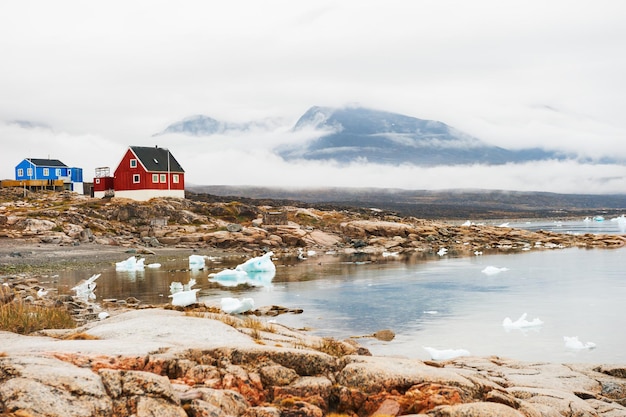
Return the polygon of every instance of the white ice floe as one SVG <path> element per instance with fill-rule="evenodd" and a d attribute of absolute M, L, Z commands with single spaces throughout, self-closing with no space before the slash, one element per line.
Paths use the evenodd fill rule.
<path fill-rule="evenodd" d="M 150 263 L 152 264 L 144 265 L 148 268 L 157 269 L 155 268 L 160 268 L 161 266 L 161 264 L 159 263 Z"/>
<path fill-rule="evenodd" d="M 214 282 L 224 286 L 231 287 L 243 284 L 254 286 L 270 287 L 276 272 L 276 268 L 271 259 L 273 252 L 269 252 L 259 257 L 252 258 L 243 263 L 238 265 L 233 269 L 225 269 L 217 273 L 209 274 L 209 282 Z"/>
<path fill-rule="evenodd" d="M 205 266 L 205 256 L 193 254 L 189 256 L 189 269 L 203 269 Z"/>
<path fill-rule="evenodd" d="M 187 284 L 183 284 L 180 282 L 172 282 L 170 285 L 170 293 L 169 297 L 172 298 L 172 305 L 184 307 L 197 303 L 197 297 L 196 293 L 200 290 L 191 288 L 196 284 L 196 280 L 192 277 Z"/>
<path fill-rule="evenodd" d="M 399 253 L 397 252 L 393 252 L 383 251 L 382 254 L 383 257 L 398 257 L 399 255 Z"/>
<path fill-rule="evenodd" d="M 443 247 L 442 248 L 441 247 L 437 253 L 439 256 L 443 256 L 447 254 L 448 251 L 447 248 Z"/>
<path fill-rule="evenodd" d="M 497 226 L 500 227 L 510 227 L 510 223 L 509 222 L 505 222 L 499 225 Z"/>
<path fill-rule="evenodd" d="M 508 268 L 504 267 L 486 266 L 481 272 L 485 274 L 486 275 L 495 275 L 505 271 L 508 271 Z"/>
<path fill-rule="evenodd" d="M 247 298 L 239 299 L 230 297 L 226 297 L 221 299 L 221 308 L 225 313 L 230 314 L 240 314 L 252 310 L 254 307 L 254 300 L 251 298 Z"/>
<path fill-rule="evenodd" d="M 100 276 L 102 274 L 93 274 L 90 278 L 86 280 L 82 280 L 75 286 L 71 289 L 75 292 L 76 297 L 86 302 L 89 300 L 92 300 L 96 298 L 94 291 L 95 291 L 97 285 L 95 282 Z"/>
<path fill-rule="evenodd" d="M 508 330 L 511 329 L 523 329 L 535 327 L 539 327 L 543 325 L 543 321 L 538 318 L 536 318 L 531 321 L 526 320 L 527 313 L 523 313 L 517 321 L 512 321 L 508 316 L 504 319 L 502 324 L 504 328 Z"/>
<path fill-rule="evenodd" d="M 430 347 L 423 347 L 429 354 L 432 360 L 447 360 L 459 357 L 465 356 L 469 356 L 470 352 L 464 349 L 445 349 L 441 350 Z"/>
<path fill-rule="evenodd" d="M 240 271 L 251 272 L 259 272 L 274 271 L 277 269 L 271 259 L 273 252 L 268 252 L 261 256 L 252 258 L 237 266 L 235 269 Z"/>
<path fill-rule="evenodd" d="M 116 263 L 116 271 L 144 271 L 144 266 L 145 258 L 139 258 L 132 256 L 125 260 L 126 261 L 121 261 Z"/>
<path fill-rule="evenodd" d="M 473 223 L 469 220 L 468 220 L 462 224 L 462 226 L 467 227 L 471 226 Z"/>
<path fill-rule="evenodd" d="M 234 287 L 245 284 L 260 287 L 270 287 L 274 276 L 275 276 L 275 271 L 261 272 L 247 272 L 234 269 L 226 269 L 217 273 L 209 274 L 209 282 L 217 283 L 226 287 Z"/>
<path fill-rule="evenodd" d="M 474 255 L 476 256 L 480 256 L 484 254 L 483 253 L 482 251 L 474 251 Z"/>
<path fill-rule="evenodd" d="M 570 337 L 564 336 L 565 347 L 568 349 L 577 350 L 589 349 L 593 349 L 596 348 L 596 344 L 592 342 L 588 342 L 584 343 L 579 340 L 577 336 Z"/>

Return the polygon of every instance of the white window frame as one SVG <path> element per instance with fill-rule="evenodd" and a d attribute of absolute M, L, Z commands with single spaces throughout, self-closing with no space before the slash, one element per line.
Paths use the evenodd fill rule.
<path fill-rule="evenodd" d="M 130 168 L 136 168 L 137 166 L 137 159 L 130 159 Z"/>
<path fill-rule="evenodd" d="M 43 168 L 43 176 L 46 177 L 50 175 L 49 168 Z"/>
<path fill-rule="evenodd" d="M 162 183 L 166 183 L 167 179 L 167 178 L 166 174 L 160 174 L 160 182 Z"/>
<path fill-rule="evenodd" d="M 33 168 L 27 168 L 27 175 L 28 177 L 32 177 L 33 175 Z"/>
<path fill-rule="evenodd" d="M 67 172 L 67 176 L 70 177 L 71 175 L 71 169 L 68 169 Z"/>
<path fill-rule="evenodd" d="M 159 178 L 158 174 L 152 174 L 152 183 L 157 183 L 159 182 Z"/>
<path fill-rule="evenodd" d="M 59 169 L 58 167 L 55 171 L 57 177 L 60 177 L 62 175 L 60 167 Z"/>
<path fill-rule="evenodd" d="M 177 174 L 173 174 L 172 177 L 172 181 L 173 183 L 178 184 L 179 182 L 179 175 Z"/>
<path fill-rule="evenodd" d="M 25 176 L 24 175 L 24 170 L 21 168 L 20 167 L 17 171 L 18 178 L 19 177 Z"/>
<path fill-rule="evenodd" d="M 141 181 L 140 175 L 138 174 L 133 174 L 133 183 L 136 184 L 140 183 Z"/>

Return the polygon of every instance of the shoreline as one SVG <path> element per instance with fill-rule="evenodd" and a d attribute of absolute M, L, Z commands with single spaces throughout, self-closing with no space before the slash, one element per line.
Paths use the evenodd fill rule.
<path fill-rule="evenodd" d="M 409 414 L 432 417 L 488 416 L 534 417 L 540 415 L 567 415 L 614 417 L 626 415 L 626 364 L 566 363 L 532 363 L 493 356 L 485 357 L 472 356 L 434 361 L 373 355 L 353 340 L 342 341 L 316 336 L 278 324 L 255 324 L 252 318 L 230 316 L 205 307 L 175 308 L 166 305 L 141 307 L 122 304 L 107 318 L 89 320 L 75 329 L 45 330 L 26 336 L 0 331 L 0 370 L 10 370 L 11 377 L 0 378 L 0 413 L 9 416 L 177 416 L 230 415 L 238 417 L 321 417 L 330 413 L 342 413 L 348 416 L 403 415 Z M 31 277 L 46 269 L 81 267 L 115 262 L 132 253 L 142 254 L 142 248 L 102 245 L 94 243 L 66 246 L 0 239 L 0 265 L 24 267 L 17 275 Z M 163 247 L 147 249 L 152 256 L 187 255 L 211 250 Z M 246 252 L 232 250 L 214 250 L 216 256 L 237 256 Z"/>

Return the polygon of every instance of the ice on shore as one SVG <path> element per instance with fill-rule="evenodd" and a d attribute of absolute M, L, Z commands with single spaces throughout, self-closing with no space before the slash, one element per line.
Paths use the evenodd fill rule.
<path fill-rule="evenodd" d="M 584 343 L 579 340 L 577 336 L 570 337 L 564 336 L 565 347 L 568 349 L 576 350 L 593 349 L 596 347 L 596 344 L 592 342 L 588 342 Z"/>
<path fill-rule="evenodd" d="M 513 329 L 524 329 L 536 327 L 539 327 L 543 325 L 543 321 L 538 318 L 536 318 L 531 321 L 526 320 L 527 313 L 523 313 L 517 321 L 512 321 L 508 316 L 504 319 L 502 324 L 504 328 L 508 330 Z"/>
<path fill-rule="evenodd" d="M 203 269 L 205 266 L 205 257 L 201 255 L 197 255 L 193 254 L 189 256 L 189 269 L 194 270 Z"/>
<path fill-rule="evenodd" d="M 226 297 L 221 299 L 221 303 L 220 303 L 222 311 L 228 314 L 240 314 L 252 310 L 254 307 L 254 300 L 251 298 L 245 298 L 239 299 L 230 297 Z"/>
<path fill-rule="evenodd" d="M 148 268 L 157 269 L 155 268 L 160 268 L 161 266 L 161 264 L 159 263 L 150 263 L 152 264 L 144 265 Z"/>
<path fill-rule="evenodd" d="M 430 347 L 423 347 L 429 354 L 432 360 L 447 360 L 459 357 L 465 356 L 469 356 L 470 352 L 464 349 L 443 349 L 441 350 Z"/>
<path fill-rule="evenodd" d="M 442 248 L 441 247 L 437 253 L 439 256 L 443 256 L 447 254 L 448 250 L 447 248 L 443 247 Z"/>
<path fill-rule="evenodd" d="M 508 268 L 504 267 L 487 266 L 487 267 L 482 270 L 481 272 L 489 276 L 498 274 L 505 271 L 508 271 Z"/>
<path fill-rule="evenodd" d="M 132 256 L 124 261 L 116 262 L 116 271 L 144 271 L 144 266 L 145 258 L 137 258 L 136 256 Z"/>
<path fill-rule="evenodd" d="M 196 284 L 196 280 L 192 277 L 187 284 L 183 284 L 180 282 L 172 282 L 170 285 L 170 293 L 169 297 L 172 298 L 172 305 L 184 307 L 197 303 L 197 292 L 200 290 L 191 288 Z"/>

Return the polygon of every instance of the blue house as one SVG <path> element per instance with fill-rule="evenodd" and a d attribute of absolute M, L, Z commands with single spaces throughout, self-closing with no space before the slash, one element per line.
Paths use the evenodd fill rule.
<path fill-rule="evenodd" d="M 83 192 L 83 173 L 82 168 L 69 167 L 60 161 L 55 159 L 46 159 L 26 158 L 15 167 L 15 177 L 16 181 L 44 181 L 49 182 L 63 180 L 64 188 L 81 193 Z"/>

